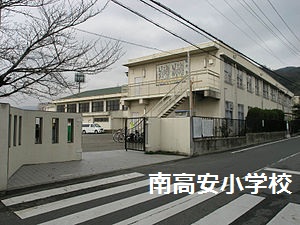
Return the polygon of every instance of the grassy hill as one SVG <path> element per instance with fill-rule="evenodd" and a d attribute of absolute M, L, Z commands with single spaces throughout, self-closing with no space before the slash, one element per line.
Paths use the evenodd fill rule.
<path fill-rule="evenodd" d="M 300 96 L 300 67 L 286 67 L 273 71 L 276 73 L 269 73 L 272 77 L 286 87 L 296 95 Z M 276 75 L 279 74 L 280 76 Z"/>

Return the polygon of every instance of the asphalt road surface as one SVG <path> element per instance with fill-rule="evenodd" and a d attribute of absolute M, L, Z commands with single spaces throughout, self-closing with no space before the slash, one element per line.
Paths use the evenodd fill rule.
<path fill-rule="evenodd" d="M 101 134 L 83 134 L 82 137 L 82 148 L 83 152 L 100 151 L 120 150 L 125 149 L 125 144 L 123 143 L 118 143 L 113 141 L 113 137 L 111 133 L 105 133 Z"/>
<path fill-rule="evenodd" d="M 0 224 L 23 224 L 124 224 L 181 224 L 251 224 L 255 225 L 266 224 L 271 225 L 300 224 L 300 137 L 258 147 L 245 149 L 239 151 L 214 154 L 137 168 L 96 176 L 92 178 L 66 182 L 33 189 L 9 193 L 1 198 L 0 213 Z M 160 173 L 165 179 L 156 179 Z M 179 190 L 184 193 L 175 194 Z M 149 176 L 154 177 L 150 182 Z M 157 194 L 159 190 L 163 194 Z"/>

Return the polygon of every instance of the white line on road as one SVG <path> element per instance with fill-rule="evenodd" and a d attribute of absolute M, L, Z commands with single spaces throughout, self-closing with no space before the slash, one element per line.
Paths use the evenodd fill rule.
<path fill-rule="evenodd" d="M 106 197 L 111 195 L 120 193 L 135 189 L 146 186 L 149 184 L 149 180 L 144 180 L 142 181 L 141 181 L 125 185 L 123 185 L 107 189 L 89 193 L 57 201 L 45 204 L 32 207 L 24 209 L 24 210 L 15 211 L 15 214 L 19 216 L 22 220 L 23 219 L 31 217 L 56 210 L 64 208 L 85 202 Z M 61 224 L 63 223 L 58 223 Z"/>
<path fill-rule="evenodd" d="M 299 225 L 300 223 L 300 204 L 290 203 L 282 209 L 267 225 L 283 225 L 281 224 L 290 225 Z"/>
<path fill-rule="evenodd" d="M 223 192 L 219 192 L 220 188 L 216 189 L 213 189 L 219 193 L 215 194 L 211 192 L 203 194 L 195 194 L 186 196 L 181 198 L 177 200 L 151 210 L 140 214 L 120 222 L 114 225 L 140 224 L 142 225 L 147 224 L 154 224 L 167 218 L 177 214 L 196 205 L 209 199 Z"/>
<path fill-rule="evenodd" d="M 248 194 L 245 194 L 234 200 L 222 207 L 218 209 L 194 223 L 193 225 L 205 225 L 209 224 L 220 225 L 230 224 L 231 223 L 263 200 L 264 200 L 264 197 L 261 197 Z"/>
<path fill-rule="evenodd" d="M 119 200 L 106 204 L 96 207 L 92 208 L 62 217 L 49 221 L 41 224 L 45 225 L 49 225 L 50 224 L 55 225 L 59 224 L 70 225 L 82 223 L 86 221 L 94 219 L 122 209 L 127 208 L 131 206 L 157 198 L 163 196 L 161 195 L 156 192 L 153 194 L 148 193 L 150 192 L 146 192 L 144 193 L 143 193 L 126 198 Z M 172 191 L 174 187 L 172 184 L 170 187 L 172 193 Z"/>
<path fill-rule="evenodd" d="M 295 137 L 293 137 L 288 139 L 284 139 L 272 142 L 270 142 L 258 145 L 251 147 L 246 148 L 239 150 L 233 151 L 231 152 L 232 154 L 239 153 L 250 150 L 261 147 L 274 144 L 286 141 L 293 139 L 299 138 L 299 136 Z"/>
<path fill-rule="evenodd" d="M 300 172 L 299 171 L 295 171 L 282 169 L 274 168 L 266 167 L 261 170 L 264 170 L 274 172 L 285 173 L 289 174 L 300 175 Z"/>
<path fill-rule="evenodd" d="M 62 187 L 51 189 L 46 190 L 32 193 L 14 197 L 2 200 L 2 203 L 6 205 L 7 206 L 33 201 L 39 199 L 45 198 L 61 194 L 63 194 L 79 190 L 95 187 L 101 185 L 103 185 L 121 181 L 130 179 L 144 176 L 144 174 L 133 172 L 135 173 L 131 173 L 102 179 L 100 179 L 88 182 L 79 183 L 79 184 L 70 185 Z"/>

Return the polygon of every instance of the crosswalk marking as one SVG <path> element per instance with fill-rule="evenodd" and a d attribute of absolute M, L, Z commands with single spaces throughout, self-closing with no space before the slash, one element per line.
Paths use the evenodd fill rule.
<path fill-rule="evenodd" d="M 114 225 L 140 224 L 142 225 L 147 224 L 154 224 L 165 219 L 174 215 L 184 210 L 188 209 L 217 195 L 213 193 L 209 192 L 210 193 L 202 194 L 195 194 L 186 196 L 181 198 L 177 200 L 156 208 L 154 209 L 130 218 L 126 220 L 120 222 Z M 220 189 L 216 189 L 214 190 L 218 192 L 218 194 L 222 193 L 222 191 L 220 192 L 219 193 Z"/>
<path fill-rule="evenodd" d="M 212 224 L 216 225 L 221 224 L 219 225 L 229 224 L 241 216 L 245 213 L 263 200 L 264 200 L 264 197 L 261 197 L 248 194 L 245 194 L 234 200 L 222 207 L 218 209 L 194 223 L 193 225 L 202 225 Z"/>
<path fill-rule="evenodd" d="M 82 223 L 89 220 L 106 215 L 107 214 L 132 206 L 137 204 L 151 200 L 162 196 L 163 195 L 157 193 L 157 191 L 153 194 L 149 194 L 149 192 L 147 192 L 130 197 L 112 202 L 107 204 L 92 208 L 76 213 L 72 214 L 42 223 L 44 225 L 55 225 L 59 224 L 70 225 Z M 173 190 L 173 185 L 171 185 L 171 190 Z"/>
<path fill-rule="evenodd" d="M 133 183 L 119 186 L 107 189 L 89 193 L 57 201 L 45 204 L 32 207 L 24 209 L 19 211 L 15 211 L 15 215 L 16 214 L 22 219 L 28 218 L 31 217 L 56 210 L 59 209 L 66 208 L 66 207 L 97 199 L 112 195 L 118 193 L 126 192 L 127 191 L 146 186 L 149 184 L 149 180 L 145 180 Z"/>
<path fill-rule="evenodd" d="M 267 225 L 281 225 L 283 224 L 288 225 L 299 225 L 300 223 L 300 204 L 290 203 L 282 209 Z"/>
<path fill-rule="evenodd" d="M 71 185 L 69 185 L 62 187 L 50 189 L 33 193 L 23 195 L 10 198 L 1 200 L 3 201 L 1 202 L 7 206 L 9 206 L 17 204 L 24 203 L 40 199 L 54 196 L 84 189 L 95 187 L 101 185 L 103 185 L 121 181 L 135 178 L 144 176 L 144 174 L 133 172 L 135 173 L 131 173 L 102 179 Z"/>
<path fill-rule="evenodd" d="M 130 211 L 130 215 L 122 221 L 117 216 L 114 220 L 116 225 L 133 224 L 155 224 L 164 221 L 173 220 L 171 217 L 187 210 L 196 210 L 191 208 L 198 205 L 200 208 L 203 201 L 214 201 L 214 196 L 218 195 L 222 193 L 226 196 L 220 188 L 214 189 L 215 193 L 211 192 L 203 194 L 194 193 L 196 194 L 175 197 L 176 199 L 168 199 L 168 202 L 151 208 L 145 211 L 139 211 L 139 214 L 134 214 L 131 207 L 141 204 L 152 204 L 148 201 L 165 196 L 162 194 L 158 194 L 156 190 L 152 195 L 149 191 L 141 193 L 149 185 L 149 181 L 144 174 L 138 173 L 129 173 L 123 175 L 105 178 L 93 181 L 85 182 L 66 186 L 14 197 L 1 200 L 5 205 L 10 206 L 11 210 L 22 207 L 23 209 L 14 212 L 20 219 L 37 220 L 42 221 L 44 225 L 55 224 L 78 224 L 95 219 L 101 221 L 101 216 L 113 216 L 122 212 L 119 210 Z M 192 225 L 205 224 L 229 224 L 253 209 L 257 205 L 266 198 L 249 194 L 244 194 L 200 219 L 196 214 L 192 221 L 198 220 Z M 267 225 L 296 224 L 300 224 L 300 205 L 295 203 L 289 203 L 275 215 L 270 215 L 269 222 Z M 72 194 L 72 197 L 61 195 L 69 192 L 86 189 L 116 182 L 124 180 L 123 184 L 115 184 L 114 186 L 99 190 L 86 190 L 85 193 L 80 192 Z M 97 202 L 90 202 L 97 199 L 101 202 L 102 198 L 120 194 L 117 200 L 111 201 L 96 205 Z M 40 199 L 44 201 L 34 202 L 30 203 L 30 205 L 22 203 Z M 129 190 L 131 197 L 126 196 L 122 197 L 122 193 L 128 192 Z M 174 185 L 170 185 L 171 195 L 173 195 Z M 139 181 L 132 181 L 133 178 L 140 178 Z M 93 208 L 86 207 L 91 203 Z M 82 211 L 78 211 L 77 207 L 80 206 Z M 59 199 L 55 199 L 56 195 L 60 195 Z M 54 198 L 50 199 L 44 199 L 51 196 Z M 133 194 L 135 190 L 140 192 Z M 82 202 L 87 204 L 81 206 Z M 31 218 L 38 215 L 40 217 Z M 72 205 L 76 208 L 74 211 Z M 270 168 L 263 168 L 267 170 Z"/>

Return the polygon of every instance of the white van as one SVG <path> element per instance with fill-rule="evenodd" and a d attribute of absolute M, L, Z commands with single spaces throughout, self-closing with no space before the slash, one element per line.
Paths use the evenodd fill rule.
<path fill-rule="evenodd" d="M 82 132 L 83 134 L 90 133 L 94 133 L 96 134 L 100 133 L 104 133 L 104 129 L 98 124 L 94 123 L 83 123 L 82 126 Z"/>

